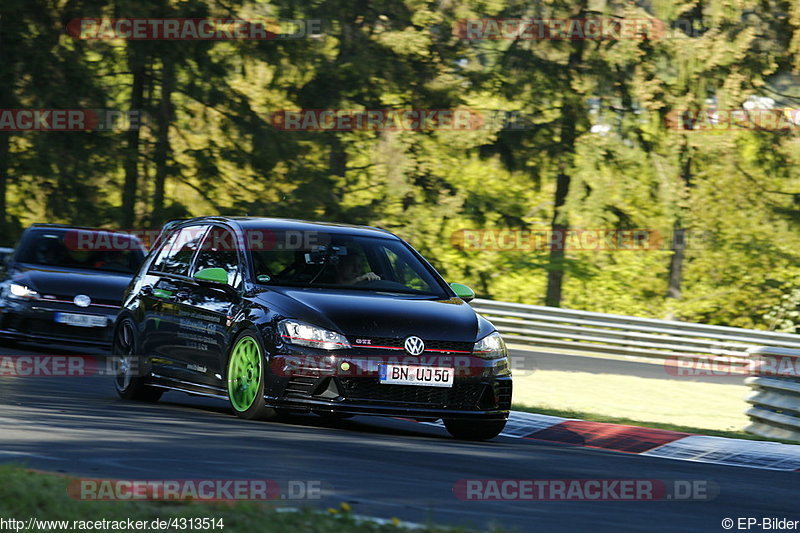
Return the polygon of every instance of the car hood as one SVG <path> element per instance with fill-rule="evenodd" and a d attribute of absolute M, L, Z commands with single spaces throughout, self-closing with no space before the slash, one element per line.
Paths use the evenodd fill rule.
<path fill-rule="evenodd" d="M 61 269 L 57 267 L 47 267 L 22 264 L 17 264 L 9 272 L 9 277 L 12 281 L 28 286 L 32 289 L 37 291 L 43 296 L 53 296 L 72 299 L 75 295 L 82 294 L 89 296 L 93 301 L 121 304 L 123 293 L 133 277 L 132 274 L 112 273 L 74 269 Z"/>
<path fill-rule="evenodd" d="M 488 322 L 477 315 L 469 305 L 459 298 L 445 299 L 422 298 L 415 296 L 345 290 L 332 290 L 274 287 L 262 294 L 261 298 L 269 301 L 283 315 L 340 332 L 348 336 L 400 338 L 415 335 L 425 339 L 468 342 L 474 342 L 483 331 L 487 334 L 493 329 Z"/>

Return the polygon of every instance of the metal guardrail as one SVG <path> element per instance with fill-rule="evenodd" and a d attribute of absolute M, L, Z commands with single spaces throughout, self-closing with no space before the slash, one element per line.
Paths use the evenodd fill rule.
<path fill-rule="evenodd" d="M 754 366 L 754 375 L 744 380 L 753 389 L 746 401 L 752 405 L 746 412 L 752 423 L 744 429 L 749 433 L 765 437 L 796 441 L 800 442 L 800 350 L 785 349 L 770 347 L 762 347 L 749 350 L 749 357 L 759 363 Z"/>
<path fill-rule="evenodd" d="M 747 400 L 750 405 L 746 412 L 751 422 L 744 431 L 760 436 L 800 442 L 800 335 L 702 324 L 590 312 L 479 299 L 471 302 L 475 310 L 492 321 L 510 345 L 522 345 L 529 349 L 542 349 L 584 355 L 644 356 L 664 360 L 686 358 L 696 361 L 724 362 L 723 373 L 747 376 L 744 382 L 753 389 Z"/>
<path fill-rule="evenodd" d="M 565 353 L 623 355 L 666 359 L 684 357 L 723 359 L 729 363 L 739 359 L 744 362 L 749 350 L 755 346 L 767 346 L 800 350 L 800 335 L 676 321 L 653 319 L 513 303 L 475 298 L 471 303 L 475 310 L 490 320 L 504 336 L 507 343 L 560 351 Z"/>

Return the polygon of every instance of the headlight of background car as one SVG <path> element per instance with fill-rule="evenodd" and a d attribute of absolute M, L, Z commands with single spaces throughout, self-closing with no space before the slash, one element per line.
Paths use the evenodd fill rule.
<path fill-rule="evenodd" d="M 507 357 L 508 354 L 506 346 L 499 332 L 494 332 L 474 344 L 473 353 L 474 356 L 486 359 L 492 359 L 504 357 Z"/>
<path fill-rule="evenodd" d="M 20 284 L 14 283 L 10 283 L 9 288 L 9 295 L 16 298 L 28 298 L 32 299 L 40 297 L 37 291 L 33 290 L 26 286 Z"/>
<path fill-rule="evenodd" d="M 283 340 L 291 344 L 328 350 L 332 350 L 350 348 L 350 344 L 344 336 L 338 333 L 315 326 L 292 320 L 284 320 L 279 323 L 279 331 Z"/>

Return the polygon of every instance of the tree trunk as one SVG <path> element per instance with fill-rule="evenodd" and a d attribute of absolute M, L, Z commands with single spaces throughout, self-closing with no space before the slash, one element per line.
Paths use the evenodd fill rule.
<path fill-rule="evenodd" d="M 672 249 L 673 253 L 670 259 L 667 297 L 677 299 L 681 298 L 681 290 L 683 267 L 685 244 L 685 229 L 680 227 L 680 223 L 676 221 L 674 227 Z"/>
<path fill-rule="evenodd" d="M 169 171 L 169 164 L 171 148 L 169 141 L 169 132 L 173 115 L 173 105 L 171 99 L 174 90 L 175 78 L 174 65 L 170 57 L 164 57 L 162 72 L 161 97 L 156 118 L 157 138 L 154 151 L 155 177 L 152 215 L 151 222 L 157 225 L 163 224 L 164 213 L 165 186 Z"/>
<path fill-rule="evenodd" d="M 687 198 L 681 193 L 678 210 L 674 224 L 672 248 L 673 253 L 670 259 L 668 278 L 667 298 L 680 299 L 682 294 L 681 289 L 683 274 L 683 265 L 685 258 L 686 239 L 685 220 L 685 213 L 688 209 L 685 205 Z M 681 147 L 681 184 L 686 195 L 689 194 L 692 181 L 692 162 L 690 150 L 685 141 Z"/>
<path fill-rule="evenodd" d="M 7 201 L 7 190 L 8 176 L 10 165 L 9 155 L 10 151 L 10 142 L 11 134 L 6 132 L 0 132 L 0 240 L 0 244 L 6 245 L 10 245 L 13 239 L 8 230 Z"/>
<path fill-rule="evenodd" d="M 123 228 L 132 228 L 135 222 L 135 210 L 138 182 L 139 147 L 140 143 L 140 128 L 132 128 L 126 134 L 127 145 L 124 166 L 125 175 L 122 194 L 122 209 L 120 221 Z M 138 111 L 142 110 L 146 71 L 144 59 L 133 49 L 129 49 L 129 64 L 133 77 L 131 97 L 131 111 Z M 135 45 L 137 43 L 130 43 L 129 46 Z"/>
<path fill-rule="evenodd" d="M 550 249 L 545 305 L 559 307 L 562 300 L 562 288 L 564 276 L 565 240 L 569 225 L 567 215 L 563 210 L 569 192 L 574 164 L 576 133 L 576 123 L 581 112 L 585 106 L 580 95 L 574 93 L 571 88 L 573 78 L 579 75 L 577 70 L 583 60 L 584 40 L 574 40 L 566 69 L 566 93 L 562 111 L 560 130 L 560 143 L 562 155 L 556 182 L 556 191 L 554 201 L 554 211 L 551 225 L 552 237 Z M 587 6 L 587 0 L 583 0 L 580 5 L 580 11 L 577 17 L 582 19 Z"/>
<path fill-rule="evenodd" d="M 348 159 L 345 145 L 336 133 L 331 133 L 329 146 L 330 150 L 328 162 L 328 172 L 332 180 L 346 177 Z M 329 183 L 329 197 L 325 211 L 327 217 L 332 218 L 338 218 L 341 214 L 341 209 L 340 204 L 342 200 L 339 189 L 340 184 Z"/>
<path fill-rule="evenodd" d="M 12 32 L 9 25 L 0 19 L 0 70 L 0 109 L 16 108 L 14 97 L 16 58 L 15 54 L 8 54 L 8 51 L 13 49 L 14 40 L 19 36 Z M 9 234 L 9 223 L 7 209 L 7 190 L 11 165 L 10 156 L 10 145 L 12 133 L 8 132 L 0 132 L 0 239 L 5 244 L 10 244 L 14 237 Z"/>

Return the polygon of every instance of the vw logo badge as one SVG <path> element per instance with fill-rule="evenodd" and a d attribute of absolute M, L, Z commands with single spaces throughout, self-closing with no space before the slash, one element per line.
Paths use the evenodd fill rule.
<path fill-rule="evenodd" d="M 91 298 L 86 295 L 80 294 L 75 297 L 73 301 L 76 306 L 84 308 L 89 306 L 91 303 Z"/>
<path fill-rule="evenodd" d="M 406 339 L 404 345 L 405 349 L 410 355 L 417 356 L 423 353 L 425 349 L 425 345 L 422 339 L 415 336 L 411 336 Z"/>

